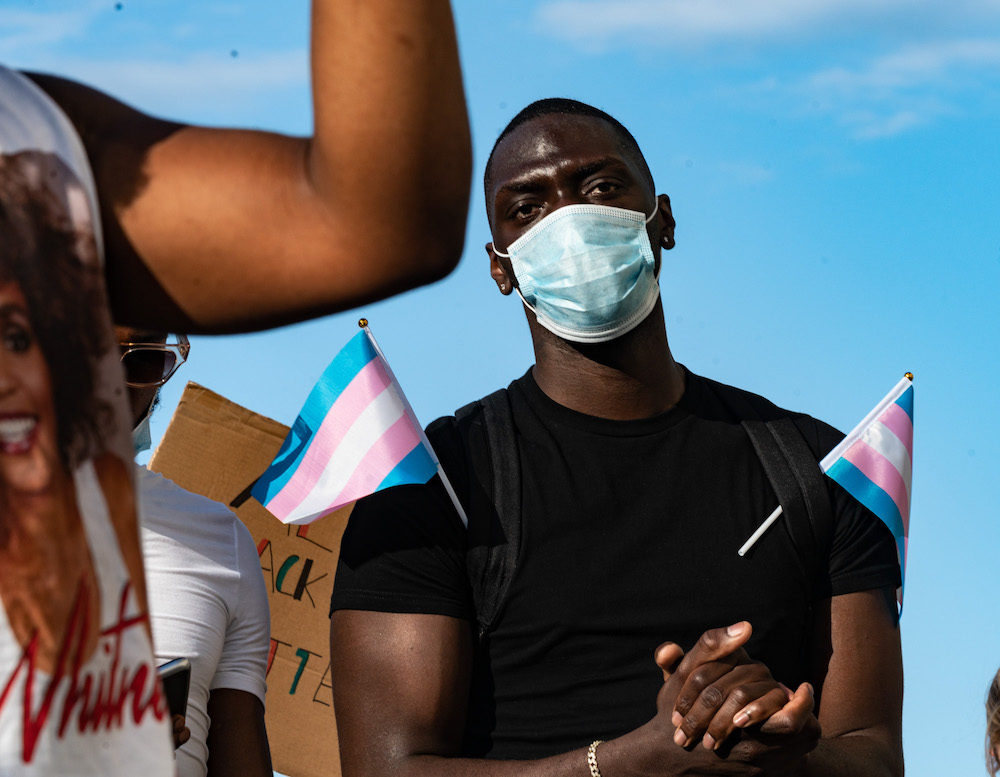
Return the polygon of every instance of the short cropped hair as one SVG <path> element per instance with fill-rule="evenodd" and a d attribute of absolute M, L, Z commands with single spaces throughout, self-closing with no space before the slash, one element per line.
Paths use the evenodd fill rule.
<path fill-rule="evenodd" d="M 635 138 L 623 124 L 606 112 L 583 102 L 567 98 L 546 98 L 531 103 L 514 116 L 498 137 L 490 153 L 484 172 L 484 190 L 487 201 L 487 211 L 489 216 L 489 198 L 493 183 L 493 163 L 497 148 L 504 139 L 523 124 L 540 117 L 551 115 L 581 116 L 600 120 L 610 125 L 619 139 L 623 153 L 637 164 L 655 193 L 653 178 L 644 156 Z"/>
<path fill-rule="evenodd" d="M 60 181 L 74 180 L 72 172 L 56 155 L 34 151 L 26 151 L 0 158 L 0 283 L 17 283 L 26 300 L 30 323 L 50 373 L 60 456 L 68 471 L 106 447 L 106 437 L 114 419 L 113 407 L 99 396 L 98 361 L 111 344 L 110 317 L 106 306 L 102 275 L 92 235 L 79 235 L 60 201 Z"/>

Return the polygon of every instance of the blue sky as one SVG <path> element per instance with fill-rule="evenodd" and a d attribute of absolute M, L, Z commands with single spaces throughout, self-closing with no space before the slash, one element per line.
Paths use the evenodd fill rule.
<path fill-rule="evenodd" d="M 643 146 L 660 191 L 670 194 L 678 224 L 676 249 L 666 255 L 661 280 L 671 345 L 678 359 L 698 373 L 737 384 L 849 430 L 908 369 L 916 374 L 916 455 L 905 615 L 902 624 L 906 677 L 904 744 L 910 777 L 982 773 L 983 697 L 1000 659 L 1000 635 L 993 591 L 1000 536 L 991 477 L 998 463 L 998 410 L 990 391 L 1000 375 L 995 356 L 1000 319 L 994 299 L 1000 285 L 1000 8 L 996 0 L 629 0 L 475 1 L 456 8 L 474 136 L 477 178 L 497 132 L 525 103 L 544 96 L 570 96 L 593 103 L 622 119 Z M 153 113 L 200 123 L 251 126 L 300 134 L 309 132 L 306 2 L 0 0 L 0 59 L 12 65 L 74 75 Z M 152 431 L 160 435 L 185 380 L 194 380 L 287 425 L 326 364 L 366 316 L 424 423 L 521 375 L 533 361 L 520 304 L 495 292 L 482 246 L 489 240 L 480 187 L 474 184 L 466 254 L 457 272 L 441 283 L 362 310 L 261 334 L 227 338 L 194 338 L 191 360 L 166 391 Z M 385 202 L 386 229 L 371 240 L 394 241 L 403 260 L 416 249 L 406 235 L 391 232 L 393 203 Z"/>

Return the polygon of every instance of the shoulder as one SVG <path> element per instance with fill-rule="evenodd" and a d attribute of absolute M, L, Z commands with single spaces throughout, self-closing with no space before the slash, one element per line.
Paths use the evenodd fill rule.
<path fill-rule="evenodd" d="M 144 529 L 152 531 L 162 531 L 169 529 L 174 536 L 184 536 L 190 541 L 210 542 L 217 543 L 220 548 L 235 547 L 237 536 L 241 531 L 249 537 L 249 532 L 235 514 L 223 504 L 183 488 L 159 473 L 137 466 L 136 471 L 137 495 L 141 522 Z"/>
<path fill-rule="evenodd" d="M 747 420 L 756 420 L 767 422 L 786 420 L 793 423 L 818 461 L 824 455 L 843 439 L 844 434 L 832 426 L 805 413 L 781 407 L 765 397 L 750 391 L 688 372 L 685 395 L 682 401 L 692 412 L 716 420 L 737 423 Z"/>
<path fill-rule="evenodd" d="M 159 507 L 164 506 L 176 511 L 185 512 L 202 512 L 213 515 L 225 516 L 227 520 L 234 517 L 233 512 L 220 503 L 202 495 L 187 490 L 161 474 L 150 470 L 144 466 L 136 466 L 136 478 L 141 502 Z"/>
<path fill-rule="evenodd" d="M 506 388 L 499 389 L 485 396 L 470 402 L 457 409 L 453 415 L 440 417 L 427 426 L 426 431 L 427 436 L 442 462 L 446 459 L 461 459 L 468 455 L 470 447 L 477 445 L 485 417 L 496 418 L 498 413 L 513 412 L 514 395 L 523 390 L 523 384 L 530 379 L 530 372 L 513 382 Z"/>

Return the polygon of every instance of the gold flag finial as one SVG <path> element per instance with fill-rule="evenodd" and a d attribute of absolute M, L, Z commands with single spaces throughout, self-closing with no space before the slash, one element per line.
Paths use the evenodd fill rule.
<path fill-rule="evenodd" d="M 914 379 L 914 374 L 910 372 L 905 372 L 905 377 L 912 382 Z"/>
<path fill-rule="evenodd" d="M 368 321 L 366 318 L 363 318 L 359 319 L 358 324 L 360 328 L 364 328 L 368 326 Z"/>

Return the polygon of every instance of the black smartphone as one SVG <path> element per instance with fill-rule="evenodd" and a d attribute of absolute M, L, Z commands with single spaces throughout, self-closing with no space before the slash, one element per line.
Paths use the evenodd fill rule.
<path fill-rule="evenodd" d="M 185 716 L 190 682 L 191 664 L 188 658 L 177 658 L 158 666 L 158 672 L 163 684 L 171 716 L 179 714 Z"/>

